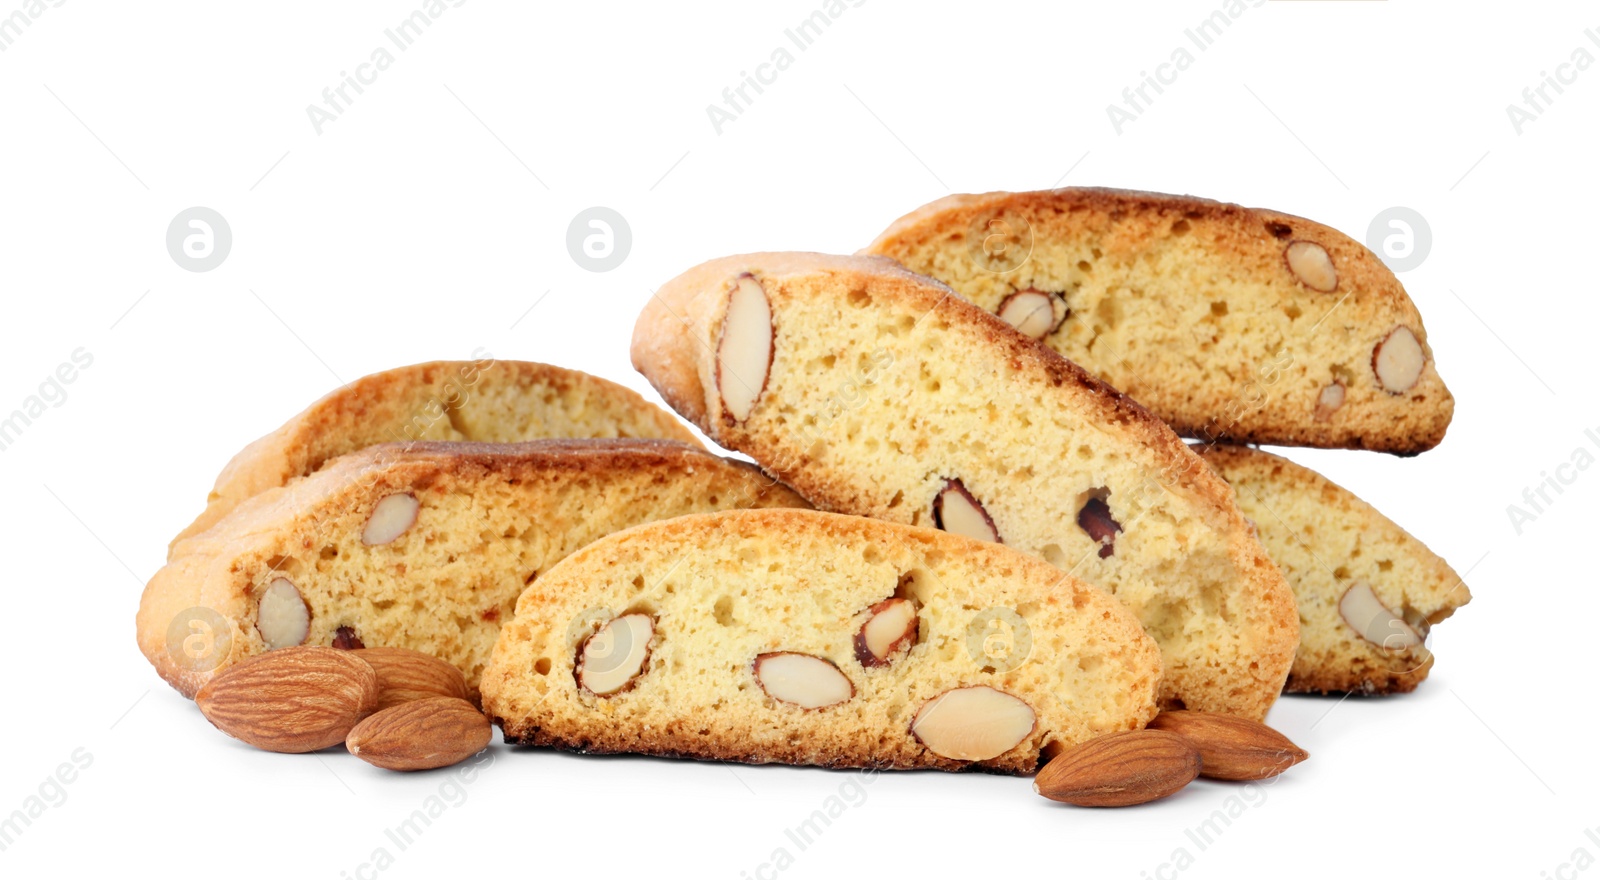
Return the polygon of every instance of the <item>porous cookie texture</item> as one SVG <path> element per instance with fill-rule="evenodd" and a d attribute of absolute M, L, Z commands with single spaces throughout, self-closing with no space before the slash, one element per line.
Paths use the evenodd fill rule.
<path fill-rule="evenodd" d="M 1224 445 L 1202 449 L 1202 456 L 1236 488 L 1241 509 L 1256 523 L 1260 538 L 1296 593 L 1301 621 L 1301 643 L 1285 689 L 1292 692 L 1408 693 L 1426 678 L 1435 660 L 1425 641 L 1429 629 L 1470 601 L 1470 590 L 1448 563 L 1369 504 L 1310 469 L 1254 448 Z"/>
<path fill-rule="evenodd" d="M 921 207 L 892 224 L 863 252 L 891 257 L 915 271 L 930 275 L 1130 395 L 1185 436 L 1287 445 L 1369 449 L 1413 455 L 1439 444 L 1451 419 L 1455 402 L 1437 372 L 1419 312 L 1393 273 L 1367 247 L 1332 228 L 1292 215 L 1190 197 L 1096 188 L 1067 188 L 1052 191 L 950 196 Z"/>
<path fill-rule="evenodd" d="M 1232 490 L 1167 427 L 1131 400 L 943 286 L 883 258 L 787 254 L 758 254 L 714 260 L 662 286 L 635 326 L 632 361 L 674 407 L 718 442 L 749 455 L 823 509 L 954 531 L 1030 553 L 1114 594 L 1134 611 L 1164 651 L 1164 703 L 1261 719 L 1280 691 L 1298 640 L 1293 596 L 1234 503 Z"/>
<path fill-rule="evenodd" d="M 603 535 L 653 519 L 738 507 L 807 506 L 806 501 L 754 468 L 672 440 L 539 440 L 516 444 L 442 443 L 382 444 L 335 460 L 311 476 L 259 494 L 239 506 L 213 529 L 177 544 L 173 558 L 147 585 L 138 614 L 138 645 L 163 678 L 189 697 L 221 669 L 267 650 L 301 644 L 354 648 L 400 647 L 422 651 L 458 667 L 473 690 L 502 623 L 510 619 L 518 593 L 562 558 Z"/>
<path fill-rule="evenodd" d="M 758 763 L 777 762 L 844 767 L 974 769 L 1031 774 L 1044 755 L 1103 734 L 1142 727 L 1154 716 L 1160 653 L 1130 613 L 1106 594 L 1041 562 L 1001 546 L 927 529 L 817 511 L 745 510 L 683 517 L 643 525 L 606 537 L 567 558 L 524 592 L 483 677 L 484 709 L 502 725 L 508 742 L 601 753 L 630 752 Z M 889 608 L 909 607 L 908 637 L 879 664 L 864 660 L 857 637 Z"/>
<path fill-rule="evenodd" d="M 211 527 L 244 499 L 316 471 L 332 458 L 380 443 L 430 440 L 508 442 L 556 438 L 652 438 L 676 440 L 699 446 L 692 433 L 675 418 L 628 388 L 581 372 L 543 364 L 485 358 L 473 361 L 439 361 L 398 368 L 366 376 L 322 398 L 272 433 L 251 443 L 228 463 L 216 481 L 205 510 L 173 543 Z"/>

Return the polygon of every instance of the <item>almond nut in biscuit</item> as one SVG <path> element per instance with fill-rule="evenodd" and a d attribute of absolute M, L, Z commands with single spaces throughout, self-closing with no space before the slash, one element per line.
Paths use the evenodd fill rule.
<path fill-rule="evenodd" d="M 1031 288 L 1009 294 L 1000 304 L 997 315 L 1021 333 L 1035 339 L 1041 339 L 1053 332 L 1060 323 L 1056 317 L 1055 303 L 1059 297 Z"/>
<path fill-rule="evenodd" d="M 195 696 L 196 703 L 202 713 L 218 730 L 258 748 L 276 752 L 303 753 L 328 747 L 343 741 L 352 728 L 377 709 L 379 689 L 377 673 L 354 652 L 319 646 L 288 648 L 261 654 L 230 667 L 206 683 Z"/>
<path fill-rule="evenodd" d="M 1036 718 L 1034 710 L 1019 698 L 991 687 L 979 685 L 955 688 L 942 693 L 921 706 L 912 723 L 911 731 L 915 738 L 937 756 L 961 761 L 984 761 L 1000 756 L 1023 742 L 1035 730 Z"/>
<path fill-rule="evenodd" d="M 1340 616 L 1365 641 L 1391 651 L 1401 651 L 1423 644 L 1424 637 L 1400 616 L 1384 605 L 1367 583 L 1357 581 L 1345 591 L 1339 602 Z"/>
<path fill-rule="evenodd" d="M 1331 420 L 1333 416 L 1343 405 L 1346 395 L 1346 389 L 1342 382 L 1334 381 L 1323 388 L 1319 394 L 1313 417 L 1316 422 L 1326 422 Z"/>
<path fill-rule="evenodd" d="M 1108 504 L 1104 498 L 1097 495 L 1091 495 L 1085 502 L 1077 517 L 1077 523 L 1092 540 L 1100 545 L 1098 556 L 1103 559 L 1114 555 L 1114 543 L 1116 535 L 1122 531 L 1122 526 L 1112 515 Z"/>
<path fill-rule="evenodd" d="M 1412 388 L 1419 381 L 1426 362 L 1426 356 L 1417 337 L 1409 328 L 1402 325 L 1396 327 L 1374 347 L 1372 358 L 1372 367 L 1381 386 L 1391 394 L 1401 394 Z"/>
<path fill-rule="evenodd" d="M 952 479 L 947 481 L 933 501 L 932 517 L 936 528 L 984 541 L 1003 543 L 994 522 L 982 505 L 966 488 L 960 479 Z"/>
<path fill-rule="evenodd" d="M 308 638 L 311 617 L 309 609 L 300 593 L 293 583 L 286 578 L 279 577 L 270 582 L 258 601 L 257 629 L 269 650 L 301 645 Z"/>
<path fill-rule="evenodd" d="M 1307 753 L 1277 731 L 1261 723 L 1236 716 L 1188 710 L 1174 710 L 1160 713 L 1149 725 L 1149 729 L 1162 730 L 1181 736 L 1197 749 L 1201 758 L 1200 775 L 1212 779 L 1235 781 L 1254 781 L 1274 776 L 1307 759 Z"/>
<path fill-rule="evenodd" d="M 918 616 L 915 603 L 905 598 L 891 598 L 873 605 L 869 610 L 869 615 L 854 639 L 855 656 L 862 665 L 869 668 L 886 666 L 896 654 L 914 642 L 918 632 Z"/>
<path fill-rule="evenodd" d="M 1292 273 L 1307 287 L 1320 292 L 1332 292 L 1338 287 L 1338 276 L 1328 252 L 1321 245 L 1305 240 L 1294 240 L 1285 248 L 1285 260 Z"/>
<path fill-rule="evenodd" d="M 1066 750 L 1048 762 L 1035 778 L 1034 787 L 1037 793 L 1051 800 L 1087 807 L 1115 807 L 1142 804 L 1168 796 L 1182 789 L 1199 774 L 1202 762 L 1199 751 L 1186 739 L 1173 733 L 1156 730 L 1138 730 L 1107 734 Z"/>
<path fill-rule="evenodd" d="M 353 627 L 346 625 L 338 628 L 335 633 L 332 643 L 332 647 L 343 650 L 357 650 L 365 647 L 363 642 Z"/>
<path fill-rule="evenodd" d="M 416 521 L 420 505 L 416 497 L 408 493 L 398 493 L 385 496 L 375 504 L 362 533 L 361 542 L 368 546 L 377 546 L 391 543 L 407 531 Z"/>
<path fill-rule="evenodd" d="M 376 647 L 357 650 L 356 656 L 367 662 L 377 673 L 379 684 L 378 709 L 386 709 L 401 703 L 436 697 L 469 698 L 469 692 L 463 673 L 453 665 L 426 653 L 405 648 L 387 647 Z"/>
<path fill-rule="evenodd" d="M 630 613 L 610 620 L 579 645 L 575 672 L 578 684 L 596 696 L 609 696 L 629 689 L 643 669 L 648 658 L 654 631 L 654 620 L 644 613 Z"/>
<path fill-rule="evenodd" d="M 377 712 L 357 725 L 349 733 L 345 741 L 349 752 L 370 764 L 390 770 L 407 771 L 434 769 L 456 764 L 487 747 L 492 736 L 492 726 L 489 720 L 467 700 L 450 697 L 435 697 L 405 703 Z"/>
<path fill-rule="evenodd" d="M 793 652 L 774 652 L 759 654 L 753 663 L 753 674 L 764 691 L 774 699 L 806 709 L 818 709 L 848 701 L 854 694 L 853 685 L 833 663 L 819 657 Z"/>
<path fill-rule="evenodd" d="M 773 354 L 774 331 L 770 303 L 759 281 L 746 272 L 737 278 L 729 295 L 717 347 L 716 380 L 725 411 L 738 423 L 748 418 L 767 382 Z"/>

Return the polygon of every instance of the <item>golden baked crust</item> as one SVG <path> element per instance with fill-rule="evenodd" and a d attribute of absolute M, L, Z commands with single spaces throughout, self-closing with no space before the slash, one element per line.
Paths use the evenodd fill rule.
<path fill-rule="evenodd" d="M 518 601 L 515 619 L 504 628 L 482 684 L 485 710 L 500 723 L 509 742 L 601 753 L 628 752 L 756 763 L 777 762 L 843 767 L 974 769 L 1031 774 L 1044 753 L 1107 733 L 1141 727 L 1154 716 L 1160 653 L 1128 611 L 1104 593 L 1021 553 L 948 533 L 851 516 L 799 510 L 745 510 L 679 517 L 625 530 L 579 550 L 534 583 Z M 910 732 L 920 707 L 951 688 L 989 686 L 1023 700 L 1035 711 L 1034 726 L 1021 742 L 992 758 L 968 762 L 935 755 Z M 586 638 L 601 625 L 621 614 L 646 614 L 656 621 L 646 662 L 628 688 L 601 697 L 578 685 L 576 659 Z M 766 652 L 798 652 L 829 662 L 851 682 L 851 697 L 835 705 L 806 709 L 771 698 L 753 672 L 754 659 Z M 852 640 L 875 603 L 901 597 L 917 603 L 918 625 L 914 645 L 885 666 L 867 668 L 857 659 Z M 987 640 L 1009 638 L 999 649 Z"/>
<path fill-rule="evenodd" d="M 982 501 L 1006 544 L 1045 559 L 1124 599 L 1166 651 L 1167 676 L 1162 698 L 1169 704 L 1262 718 L 1280 691 L 1298 640 L 1293 596 L 1233 502 L 1233 492 L 1172 431 L 1127 397 L 938 284 L 885 258 L 754 253 L 702 263 L 662 287 L 638 319 L 633 338 L 633 362 L 672 406 L 721 444 L 749 455 L 820 508 L 916 525 L 932 525 L 931 502 L 949 479 L 958 479 Z M 731 287 L 745 273 L 760 281 L 774 314 L 774 356 L 764 388 L 747 420 L 737 421 L 724 407 L 715 382 L 716 357 Z M 1097 544 L 1076 523 L 1086 496 L 1108 492 L 1107 502 L 1120 523 L 1141 525 L 1116 537 L 1116 556 L 1096 557 Z"/>
<path fill-rule="evenodd" d="M 993 313 L 1011 293 L 1029 288 L 1062 295 L 1055 328 L 1044 338 L 1049 346 L 1135 398 L 1186 437 L 1307 446 L 1361 448 L 1406 455 L 1424 451 L 1440 443 L 1453 414 L 1453 399 L 1436 371 L 1420 316 L 1395 275 L 1362 244 L 1329 227 L 1289 214 L 1190 197 L 1098 188 L 1068 188 L 1049 191 L 948 196 L 898 219 L 862 252 L 886 256 L 952 285 L 960 294 Z M 1373 367 L 1374 348 L 1398 325 L 1412 330 L 1427 357 L 1421 377 L 1407 392 L 1392 395 L 1378 383 Z M 1325 293 L 1303 284 L 1289 268 L 1285 250 L 1292 241 L 1308 241 L 1325 248 L 1337 272 L 1337 287 Z M 1318 400 L 1325 387 L 1343 385 L 1343 406 L 1319 415 Z"/>
<path fill-rule="evenodd" d="M 332 645 L 344 626 L 367 647 L 409 647 L 457 664 L 474 687 L 502 622 L 527 582 L 579 547 L 610 532 L 653 519 L 734 507 L 809 506 L 796 493 L 747 464 L 719 457 L 674 440 L 592 439 L 499 444 L 434 442 L 382 444 L 333 460 L 313 475 L 261 492 L 242 503 L 212 529 L 176 543 L 172 559 L 145 588 L 137 620 L 139 647 L 165 680 L 189 697 L 217 671 L 267 649 L 257 625 L 257 602 L 274 579 L 287 578 L 298 590 L 312 613 L 306 644 Z M 420 504 L 414 524 L 389 544 L 366 546 L 363 529 L 380 499 L 405 492 Z"/>
<path fill-rule="evenodd" d="M 1256 524 L 1261 540 L 1295 591 L 1301 619 L 1301 643 L 1286 686 L 1287 692 L 1323 692 L 1399 693 L 1411 691 L 1427 677 L 1435 658 L 1425 645 L 1404 649 L 1366 641 L 1339 613 L 1339 600 L 1352 584 L 1367 583 L 1382 603 L 1424 632 L 1470 601 L 1470 590 L 1445 560 L 1357 496 L 1308 468 L 1255 448 L 1225 445 L 1200 449 L 1201 455 L 1236 488 L 1241 508 Z"/>
<path fill-rule="evenodd" d="M 366 376 L 323 397 L 277 430 L 251 443 L 224 467 L 209 497 L 207 508 L 173 543 L 211 527 L 244 499 L 314 472 L 330 459 L 379 443 L 436 440 L 508 442 L 554 438 L 627 437 L 671 439 L 699 446 L 699 440 L 677 420 L 630 389 L 581 372 L 539 363 L 485 359 L 477 361 L 436 361 L 398 368 Z"/>

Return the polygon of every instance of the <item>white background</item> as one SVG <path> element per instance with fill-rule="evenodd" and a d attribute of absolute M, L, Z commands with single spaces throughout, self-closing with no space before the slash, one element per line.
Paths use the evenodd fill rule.
<path fill-rule="evenodd" d="M 93 761 L 0 856 L 6 878 L 157 869 L 187 876 L 360 877 L 646 875 L 709 877 L 942 876 L 1243 877 L 1348 874 L 1600 877 L 1569 862 L 1600 821 L 1590 717 L 1597 582 L 1587 558 L 1600 508 L 1600 472 L 1584 472 L 1518 535 L 1506 510 L 1597 432 L 1594 145 L 1600 69 L 1587 70 L 1518 134 L 1505 108 L 1571 56 L 1600 18 L 1592 5 L 1270 1 L 1251 6 L 1204 52 L 1183 36 L 1221 3 L 898 4 L 875 0 L 850 8 L 719 136 L 705 109 L 776 49 L 817 3 L 466 5 L 450 8 L 319 136 L 305 113 L 420 3 L 70 3 L 45 10 L 0 56 L 0 291 L 4 304 L 0 412 L 10 413 L 81 346 L 94 362 L 0 457 L 7 556 L 0 815 L 18 808 L 80 747 Z M 344 380 L 408 362 L 491 353 L 576 367 L 650 392 L 626 360 L 632 321 L 654 287 L 702 259 L 765 248 L 853 252 L 903 212 L 949 192 L 1045 188 L 1063 182 L 1186 192 L 1308 215 L 1363 239 L 1374 215 L 1395 204 L 1420 210 L 1434 234 L 1426 262 L 1404 275 L 1459 409 L 1443 446 L 1412 460 L 1355 452 L 1291 452 L 1371 501 L 1468 574 L 1475 601 L 1434 633 L 1439 665 L 1417 694 L 1386 699 L 1284 698 L 1269 718 L 1313 757 L 1268 789 L 1202 783 L 1145 809 L 1094 812 L 1049 804 L 1017 778 L 927 773 L 881 775 L 803 852 L 783 835 L 851 783 L 851 774 L 497 749 L 465 794 L 403 852 L 383 836 L 453 777 L 386 774 L 337 751 L 290 757 L 253 751 L 215 732 L 136 652 L 133 622 L 139 592 L 229 456 Z M 595 204 L 620 210 L 633 229 L 633 251 L 614 272 L 585 272 L 566 252 L 568 221 Z M 233 252 L 212 272 L 186 272 L 165 251 L 167 223 L 194 204 L 219 210 L 233 228 Z M 1182 45 L 1195 62 L 1119 135 L 1105 109 Z M 1184 833 L 1246 793 L 1254 801 L 1204 850 Z M 795 858 L 784 872 L 763 866 L 781 845 Z M 393 865 L 361 868 L 384 845 Z"/>

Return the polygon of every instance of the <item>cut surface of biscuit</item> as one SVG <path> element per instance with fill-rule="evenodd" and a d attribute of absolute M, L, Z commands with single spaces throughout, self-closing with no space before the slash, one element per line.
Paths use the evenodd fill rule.
<path fill-rule="evenodd" d="M 385 442 L 432 441 L 512 442 L 557 438 L 658 438 L 700 445 L 691 432 L 675 418 L 628 388 L 584 373 L 544 364 L 486 358 L 474 361 L 438 361 L 402 367 L 366 376 L 320 399 L 277 430 L 251 443 L 225 466 L 209 496 L 207 509 L 172 543 L 211 527 L 240 502 L 262 491 L 314 472 L 332 458 Z"/>
<path fill-rule="evenodd" d="M 1035 559 L 993 544 L 865 518 L 801 510 L 742 510 L 659 521 L 611 535 L 569 556 L 522 595 L 482 680 L 485 711 L 500 721 L 509 742 L 602 753 L 630 752 L 758 763 L 777 762 L 844 767 L 969 769 L 1031 774 L 1044 755 L 1102 734 L 1140 728 L 1154 716 L 1160 653 L 1130 613 L 1109 596 Z M 882 664 L 862 660 L 857 637 L 886 611 L 909 636 Z"/>
<path fill-rule="evenodd" d="M 1419 312 L 1393 273 L 1365 246 L 1332 228 L 1296 216 L 1190 197 L 1096 188 L 1069 188 L 1050 191 L 949 196 L 924 206 L 895 222 L 862 252 L 889 257 L 952 286 L 957 293 L 1002 318 L 1136 399 L 1185 436 L 1287 445 L 1363 448 L 1402 454 L 1419 453 L 1440 443 L 1453 414 L 1453 399 L 1437 372 Z"/>
<path fill-rule="evenodd" d="M 189 697 L 217 671 L 265 650 L 304 644 L 347 648 L 403 647 L 421 651 L 457 666 L 474 688 L 502 623 L 509 620 L 519 593 L 563 557 L 602 535 L 653 519 L 737 507 L 808 506 L 804 500 L 755 468 L 671 440 L 538 440 L 519 444 L 437 443 L 383 444 L 335 460 L 315 474 L 250 498 L 212 529 L 178 544 L 173 558 L 147 585 L 138 615 L 139 647 L 164 678 Z"/>
<path fill-rule="evenodd" d="M 1239 445 L 1203 448 L 1200 454 L 1236 488 L 1241 509 L 1255 522 L 1260 538 L 1296 593 L 1301 623 L 1301 643 L 1285 689 L 1291 692 L 1409 692 L 1427 677 L 1435 658 L 1424 642 L 1431 626 L 1447 618 L 1472 599 L 1468 587 L 1442 558 L 1364 501 L 1314 471 L 1270 453 Z"/>
<path fill-rule="evenodd" d="M 758 253 L 708 262 L 663 285 L 636 324 L 632 360 L 671 405 L 723 445 L 749 455 L 822 509 L 939 528 L 1025 551 L 1110 591 L 1131 608 L 1162 647 L 1166 664 L 1165 703 L 1261 719 L 1280 691 L 1298 638 L 1293 596 L 1234 504 L 1232 490 L 1165 425 L 1124 396 L 940 285 L 882 258 Z M 750 300 L 748 282 L 759 284 L 771 325 L 749 330 L 729 311 Z M 731 380 L 756 393 L 741 417 L 725 405 L 722 390 Z M 771 352 L 766 360 L 742 358 L 746 344 Z M 730 363 L 758 365 L 729 377 Z"/>

